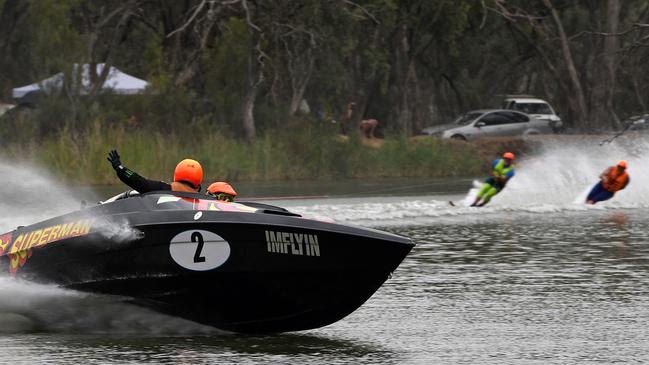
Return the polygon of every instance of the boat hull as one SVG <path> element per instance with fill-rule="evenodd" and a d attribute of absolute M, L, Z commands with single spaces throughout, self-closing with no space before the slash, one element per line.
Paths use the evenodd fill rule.
<path fill-rule="evenodd" d="M 68 237 L 39 246 L 38 241 L 28 250 L 13 249 L 15 254 L 0 256 L 0 264 L 11 268 L 15 266 L 16 255 L 22 253 L 25 260 L 12 270 L 17 277 L 87 292 L 120 296 L 133 303 L 229 331 L 256 333 L 304 330 L 320 327 L 340 320 L 355 310 L 374 294 L 415 245 L 409 239 L 383 232 L 284 215 L 251 213 L 174 210 L 143 212 L 138 211 L 106 215 L 100 207 L 19 229 L 11 234 L 16 247 L 21 246 L 19 239 L 35 241 L 34 232 L 43 232 L 64 222 L 83 221 L 102 213 L 101 219 L 92 218 L 92 228 L 82 235 Z M 126 231 L 108 234 L 101 226 L 121 227 Z"/>

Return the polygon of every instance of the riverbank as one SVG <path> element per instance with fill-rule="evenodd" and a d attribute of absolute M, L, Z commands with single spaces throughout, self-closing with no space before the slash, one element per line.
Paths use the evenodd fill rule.
<path fill-rule="evenodd" d="M 194 130 L 166 134 L 161 131 L 129 130 L 125 128 L 107 128 L 96 124 L 83 133 L 62 133 L 38 141 L 5 145 L 2 152 L 6 157 L 41 165 L 63 180 L 72 183 L 98 185 L 118 183 L 106 158 L 109 149 L 118 149 L 125 165 L 152 179 L 169 180 L 171 172 L 179 159 L 190 157 L 200 161 L 206 173 L 205 180 L 254 181 L 338 179 L 343 178 L 423 177 L 477 176 L 485 172 L 485 160 L 491 161 L 493 154 L 485 151 L 498 147 L 424 137 L 390 137 L 375 143 L 363 143 L 362 137 L 342 138 L 328 126 L 315 124 L 279 131 L 269 131 L 249 144 L 209 129 Z"/>

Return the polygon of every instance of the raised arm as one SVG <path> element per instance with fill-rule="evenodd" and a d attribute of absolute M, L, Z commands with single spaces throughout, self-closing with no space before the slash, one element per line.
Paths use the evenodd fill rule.
<path fill-rule="evenodd" d="M 171 190 L 171 186 L 165 182 L 146 179 L 135 172 L 122 165 L 119 154 L 116 150 L 111 150 L 107 158 L 111 163 L 112 167 L 114 168 L 119 179 L 128 186 L 140 193 L 144 193 L 152 191 L 165 190 Z"/>

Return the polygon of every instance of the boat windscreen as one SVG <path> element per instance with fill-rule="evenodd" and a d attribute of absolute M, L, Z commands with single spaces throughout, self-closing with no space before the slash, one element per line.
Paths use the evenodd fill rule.
<path fill-rule="evenodd" d="M 194 198 L 184 197 L 168 194 L 148 194 L 142 197 L 145 198 L 152 210 L 187 210 L 210 211 L 246 212 L 251 213 L 257 212 L 259 210 L 256 208 L 241 204 L 232 202 L 225 202 L 207 198 Z"/>
<path fill-rule="evenodd" d="M 116 195 L 104 201 L 100 201 L 99 204 L 104 204 L 113 202 L 117 200 L 125 199 L 134 196 L 139 195 L 139 192 L 135 190 L 129 190 L 131 191 L 126 191 Z"/>

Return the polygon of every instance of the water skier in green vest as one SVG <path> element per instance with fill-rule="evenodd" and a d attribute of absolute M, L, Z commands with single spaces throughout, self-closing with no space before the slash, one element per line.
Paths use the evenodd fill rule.
<path fill-rule="evenodd" d="M 487 204 L 491 199 L 494 196 L 500 192 L 515 173 L 513 162 L 515 158 L 514 154 L 510 152 L 505 152 L 501 159 L 494 160 L 492 164 L 492 176 L 486 179 L 486 180 L 479 191 L 475 200 L 471 206 L 481 207 Z"/>

